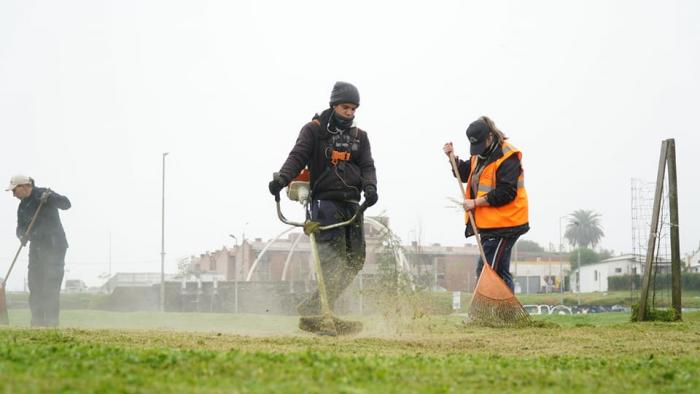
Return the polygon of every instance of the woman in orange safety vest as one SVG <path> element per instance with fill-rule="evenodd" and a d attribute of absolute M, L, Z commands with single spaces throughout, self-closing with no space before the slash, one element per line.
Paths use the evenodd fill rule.
<path fill-rule="evenodd" d="M 473 212 L 476 225 L 480 233 L 485 256 L 492 266 L 510 289 L 514 290 L 513 279 L 509 271 L 511 251 L 518 238 L 529 230 L 527 194 L 524 185 L 524 174 L 521 163 L 522 154 L 517 148 L 506 142 L 507 138 L 495 125 L 490 118 L 483 116 L 470 124 L 466 132 L 470 145 L 470 157 L 467 161 L 456 158 L 459 175 L 462 182 L 466 182 L 464 209 Z M 444 144 L 443 150 L 446 155 L 453 153 L 452 142 Z M 465 212 L 466 231 L 465 236 L 470 237 L 473 233 Z M 477 267 L 477 278 L 482 271 L 483 262 L 480 257 Z"/>

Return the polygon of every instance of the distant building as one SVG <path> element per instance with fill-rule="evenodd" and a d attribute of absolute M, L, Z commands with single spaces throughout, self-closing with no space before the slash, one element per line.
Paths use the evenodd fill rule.
<path fill-rule="evenodd" d="M 309 280 L 313 278 L 310 241 L 308 237 L 300 232 L 291 232 L 280 239 L 264 241 L 259 238 L 243 240 L 241 244 L 191 257 L 190 271 L 196 274 L 218 272 L 228 281 L 286 281 Z M 471 291 L 476 283 L 475 268 L 479 253 L 476 246 L 467 244 L 462 246 L 420 245 L 414 242 L 410 245 L 402 245 L 400 258 L 402 271 L 409 270 L 413 276 L 420 279 L 422 285 L 439 290 L 454 291 Z M 365 217 L 365 229 L 367 258 L 361 274 L 363 279 L 371 279 L 378 274 L 378 259 L 383 250 L 382 242 L 386 234 L 387 217 Z"/>
<path fill-rule="evenodd" d="M 197 273 L 219 273 L 228 281 L 282 281 L 311 280 L 313 275 L 309 238 L 300 232 L 292 232 L 277 240 L 247 239 L 240 244 L 191 257 L 190 271 Z M 409 245 L 401 245 L 405 266 L 398 268 L 405 270 L 407 266 L 418 285 L 438 291 L 473 291 L 477 281 L 476 266 L 479 256 L 478 248 L 473 244 L 465 244 L 461 246 L 423 245 L 413 242 Z M 567 254 L 547 252 L 533 253 L 519 253 L 515 249 L 512 256 L 511 271 L 515 280 L 517 293 L 559 292 L 564 278 L 563 290 L 569 290 L 567 277 L 570 270 Z M 361 274 L 363 279 L 373 279 L 378 273 L 378 259 L 382 249 L 382 242 L 385 231 L 382 225 L 388 225 L 387 217 L 366 217 L 365 229 L 367 248 L 367 259 Z"/>
<path fill-rule="evenodd" d="M 516 294 L 520 293 L 525 294 L 558 292 L 570 290 L 567 278 L 570 271 L 570 264 L 568 260 L 568 254 L 547 252 L 538 252 L 518 253 L 515 249 L 512 255 L 510 271 L 514 279 L 515 289 Z"/>
<path fill-rule="evenodd" d="M 571 279 L 572 283 L 580 283 L 578 291 L 583 292 L 603 292 L 608 291 L 608 278 L 613 276 L 634 275 L 644 276 L 644 256 L 630 254 L 626 254 L 603 260 L 597 263 L 584 265 L 578 269 L 573 270 Z M 658 273 L 666 273 L 670 272 L 670 262 L 660 262 Z"/>

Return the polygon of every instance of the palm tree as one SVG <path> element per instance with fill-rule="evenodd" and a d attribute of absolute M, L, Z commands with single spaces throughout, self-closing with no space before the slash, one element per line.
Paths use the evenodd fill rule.
<path fill-rule="evenodd" d="M 595 247 L 603 237 L 604 233 L 600 224 L 600 214 L 590 210 L 575 210 L 569 217 L 569 221 L 566 228 L 565 237 L 571 246 L 578 247 Z"/>

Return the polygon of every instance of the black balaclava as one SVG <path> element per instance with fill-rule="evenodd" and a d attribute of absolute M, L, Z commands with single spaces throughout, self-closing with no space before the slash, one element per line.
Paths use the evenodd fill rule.
<path fill-rule="evenodd" d="M 487 147 L 483 153 L 477 155 L 481 160 L 488 158 L 496 149 L 499 145 L 497 138 L 494 135 L 492 144 L 488 147 Z"/>
<path fill-rule="evenodd" d="M 354 116 L 349 117 L 345 117 L 339 114 L 333 109 L 332 115 L 330 121 L 332 127 L 339 130 L 346 130 L 353 126 L 352 125 L 354 120 Z"/>

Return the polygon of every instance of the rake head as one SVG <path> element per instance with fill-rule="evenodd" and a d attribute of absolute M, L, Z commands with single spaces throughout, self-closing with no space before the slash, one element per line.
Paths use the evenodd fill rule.
<path fill-rule="evenodd" d="M 472 323 L 490 326 L 503 327 L 525 325 L 530 323 L 529 315 L 506 284 L 488 264 L 484 264 L 482 271 L 469 307 L 469 315 L 467 323 Z"/>

